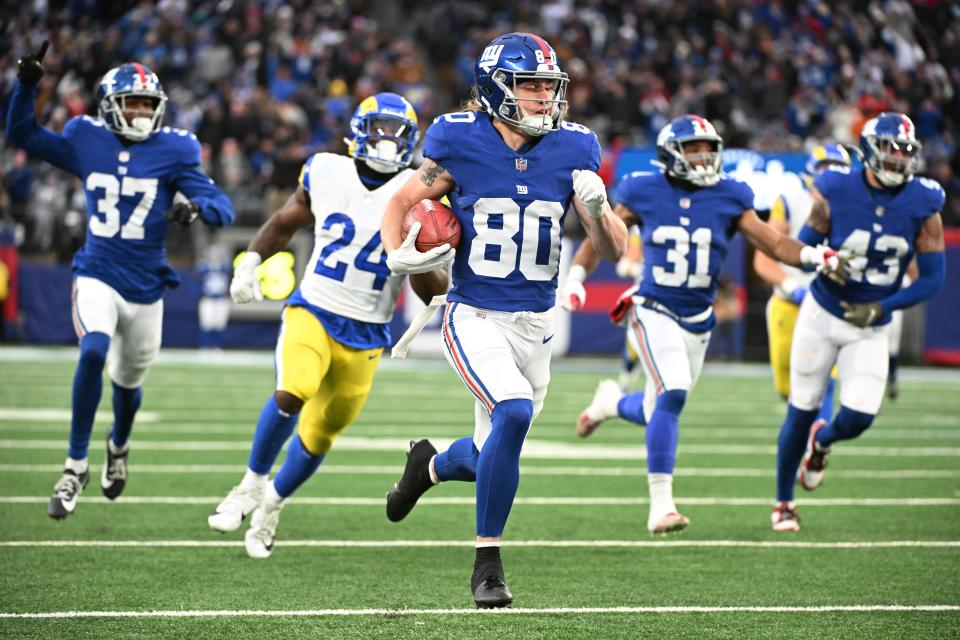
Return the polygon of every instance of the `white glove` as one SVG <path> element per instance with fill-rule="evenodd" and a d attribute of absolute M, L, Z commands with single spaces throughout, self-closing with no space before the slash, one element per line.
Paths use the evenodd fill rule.
<path fill-rule="evenodd" d="M 619 277 L 634 280 L 638 279 L 641 274 L 641 267 L 642 263 L 629 258 L 625 257 L 619 260 L 616 265 L 616 272 Z"/>
<path fill-rule="evenodd" d="M 565 281 L 560 293 L 560 298 L 559 303 L 562 308 L 568 311 L 574 311 L 578 310 L 584 306 L 586 299 L 586 293 L 583 282 L 587 275 L 584 268 L 579 265 L 574 265 L 569 270 Z"/>
<path fill-rule="evenodd" d="M 263 300 L 259 278 L 255 275 L 255 269 L 263 262 L 261 257 L 257 252 L 247 251 L 235 269 L 234 275 L 230 287 L 230 294 L 232 299 L 239 304 L 245 304 L 250 302 Z"/>
<path fill-rule="evenodd" d="M 574 192 L 584 205 L 592 218 L 597 219 L 605 215 L 605 205 L 607 201 L 606 189 L 601 178 L 595 172 L 587 170 L 573 170 L 572 175 Z"/>
<path fill-rule="evenodd" d="M 840 253 L 824 244 L 813 247 L 808 245 L 801 248 L 800 257 L 802 265 L 813 266 L 816 270 L 837 283 L 843 285 L 850 279 L 850 256 Z"/>
<path fill-rule="evenodd" d="M 447 264 L 455 258 L 455 250 L 448 244 L 444 244 L 422 253 L 415 248 L 415 242 L 422 225 L 416 221 L 410 228 L 407 236 L 399 247 L 387 253 L 387 265 L 393 273 L 398 275 L 417 274 L 432 271 Z"/>

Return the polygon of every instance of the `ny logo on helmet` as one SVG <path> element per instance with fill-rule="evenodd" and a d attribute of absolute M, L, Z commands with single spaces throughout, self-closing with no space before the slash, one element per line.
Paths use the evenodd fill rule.
<path fill-rule="evenodd" d="M 505 45 L 499 44 L 501 45 L 493 45 L 486 47 L 478 64 L 485 72 L 489 73 L 490 71 L 498 62 L 503 49 Z"/>

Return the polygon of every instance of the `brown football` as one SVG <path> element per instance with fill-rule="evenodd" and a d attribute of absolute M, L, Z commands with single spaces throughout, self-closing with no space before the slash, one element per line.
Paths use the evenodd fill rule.
<path fill-rule="evenodd" d="M 419 202 L 407 212 L 402 224 L 402 237 L 405 239 L 412 224 L 419 221 L 422 226 L 415 243 L 416 249 L 421 252 L 425 252 L 440 245 L 447 244 L 454 248 L 458 246 L 461 236 L 461 225 L 452 210 L 440 201 L 424 199 Z"/>

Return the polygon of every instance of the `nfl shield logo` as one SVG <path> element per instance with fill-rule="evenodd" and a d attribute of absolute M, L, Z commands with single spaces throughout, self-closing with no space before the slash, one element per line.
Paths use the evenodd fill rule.
<path fill-rule="evenodd" d="M 684 197 L 679 200 L 679 204 L 680 208 L 685 209 L 689 209 L 691 205 L 691 200 L 688 198 Z"/>
<path fill-rule="evenodd" d="M 517 172 L 522 172 L 527 170 L 527 158 L 515 158 L 515 167 Z"/>

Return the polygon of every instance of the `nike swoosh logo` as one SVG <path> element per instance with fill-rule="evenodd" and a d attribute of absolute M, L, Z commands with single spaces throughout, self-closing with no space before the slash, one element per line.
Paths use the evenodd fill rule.
<path fill-rule="evenodd" d="M 554 336 L 554 334 L 550 334 L 552 335 L 543 338 L 543 344 L 545 344 L 549 342 Z"/>

